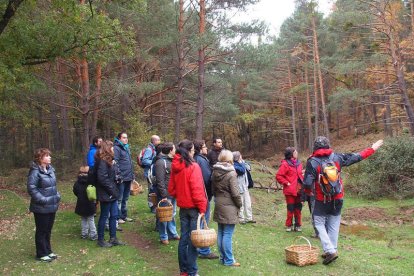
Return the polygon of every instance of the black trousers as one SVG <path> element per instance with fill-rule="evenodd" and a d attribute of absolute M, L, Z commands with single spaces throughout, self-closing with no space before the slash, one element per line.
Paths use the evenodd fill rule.
<path fill-rule="evenodd" d="M 55 213 L 49 213 L 45 214 L 41 213 L 34 213 L 35 222 L 36 228 L 35 236 L 36 252 L 36 257 L 39 258 L 46 256 L 52 253 L 50 241 L 51 237 L 51 233 L 53 226 L 55 218 Z"/>

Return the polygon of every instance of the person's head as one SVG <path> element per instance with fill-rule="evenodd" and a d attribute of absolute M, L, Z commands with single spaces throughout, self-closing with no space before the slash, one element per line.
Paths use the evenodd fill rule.
<path fill-rule="evenodd" d="M 89 170 L 89 166 L 81 166 L 79 170 L 79 174 L 80 176 L 85 175 L 87 175 Z"/>
<path fill-rule="evenodd" d="M 97 156 L 97 158 L 102 160 L 111 165 L 112 165 L 112 163 L 114 155 L 113 148 L 113 144 L 111 141 L 107 140 L 102 142 L 98 152 L 96 156 Z"/>
<path fill-rule="evenodd" d="M 242 156 L 240 152 L 239 151 L 235 151 L 231 153 L 233 154 L 233 159 L 235 162 L 239 162 L 242 158 Z"/>
<path fill-rule="evenodd" d="M 92 142 L 95 147 L 99 148 L 99 147 L 103 140 L 101 137 L 97 136 L 95 136 L 92 141 Z"/>
<path fill-rule="evenodd" d="M 46 166 L 50 164 L 51 162 L 51 152 L 49 149 L 45 148 L 38 148 L 40 149 L 36 149 L 34 153 L 34 162 L 39 165 L 42 166 Z"/>
<path fill-rule="evenodd" d="M 119 141 L 121 141 L 124 145 L 128 144 L 128 136 L 126 132 L 121 132 L 119 133 L 118 133 L 117 137 Z"/>
<path fill-rule="evenodd" d="M 198 154 L 207 155 L 207 147 L 204 140 L 195 140 L 194 143 L 195 154 Z"/>
<path fill-rule="evenodd" d="M 223 144 L 222 139 L 218 138 L 214 138 L 213 141 L 213 145 L 214 149 L 219 150 L 223 148 Z"/>
<path fill-rule="evenodd" d="M 289 159 L 295 158 L 295 160 L 298 156 L 298 153 L 294 147 L 287 147 L 285 150 L 284 155 L 286 160 L 291 160 Z"/>
<path fill-rule="evenodd" d="M 227 163 L 233 164 L 233 155 L 231 151 L 227 150 L 222 150 L 219 155 L 218 158 L 218 162 Z"/>
<path fill-rule="evenodd" d="M 315 151 L 319 149 L 329 149 L 330 147 L 330 142 L 328 138 L 323 136 L 317 136 L 314 142 L 313 150 Z"/>
<path fill-rule="evenodd" d="M 159 145 L 163 147 L 161 147 L 161 152 L 165 155 L 167 155 L 174 156 L 175 154 L 176 149 L 175 148 L 174 144 L 170 142 L 166 142 Z"/>
<path fill-rule="evenodd" d="M 155 146 L 159 145 L 160 143 L 160 137 L 156 135 L 152 135 L 151 138 L 151 143 Z"/>
<path fill-rule="evenodd" d="M 181 161 L 184 161 L 187 167 L 193 162 L 194 162 L 193 158 L 194 154 L 194 145 L 192 141 L 185 139 L 181 141 L 180 141 L 177 148 L 176 152 L 181 155 Z"/>

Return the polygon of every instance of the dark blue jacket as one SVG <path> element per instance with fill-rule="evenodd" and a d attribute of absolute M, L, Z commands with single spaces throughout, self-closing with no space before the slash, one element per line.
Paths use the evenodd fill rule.
<path fill-rule="evenodd" d="M 118 199 L 119 195 L 119 191 L 118 186 L 116 182 L 116 176 L 118 168 L 116 163 L 110 165 L 106 162 L 98 159 L 96 164 L 97 168 L 97 183 L 96 187 L 97 191 L 97 199 L 102 202 L 112 202 Z"/>
<path fill-rule="evenodd" d="M 211 169 L 209 160 L 204 156 L 200 154 L 195 154 L 194 157 L 195 161 L 197 162 L 201 169 L 203 177 L 205 187 L 207 194 L 209 202 L 210 201 L 213 195 L 212 193 L 211 182 L 212 169 Z"/>
<path fill-rule="evenodd" d="M 33 162 L 30 169 L 28 177 L 27 186 L 28 193 L 31 197 L 30 204 L 30 211 L 34 213 L 55 213 L 58 209 L 59 204 L 61 197 L 57 190 L 56 183 L 55 171 L 53 167 L 49 165 L 47 168 L 47 172 L 43 171 L 40 166 Z"/>
<path fill-rule="evenodd" d="M 90 148 L 87 155 L 87 163 L 89 167 L 89 169 L 92 169 L 94 166 L 95 160 L 95 156 L 97 149 L 97 148 L 93 143 L 92 145 L 91 143 Z"/>
<path fill-rule="evenodd" d="M 118 139 L 115 139 L 114 146 L 114 159 L 118 165 L 119 169 L 121 173 L 121 177 L 123 181 L 130 181 L 134 180 L 134 169 L 132 160 L 130 152 L 128 145 L 125 145 L 121 143 Z"/>

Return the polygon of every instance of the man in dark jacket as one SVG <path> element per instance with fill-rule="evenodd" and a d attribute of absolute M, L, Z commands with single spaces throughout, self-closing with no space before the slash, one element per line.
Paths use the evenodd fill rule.
<path fill-rule="evenodd" d="M 383 144 L 382 140 L 377 141 L 371 147 L 364 150 L 359 153 L 334 153 L 330 146 L 329 140 L 326 137 L 320 136 L 315 139 L 313 153 L 307 162 L 304 180 L 304 187 L 308 194 L 312 192 L 315 196 L 315 203 L 313 212 L 315 227 L 318 231 L 324 253 L 322 256 L 324 259 L 323 264 L 327 265 L 338 258 L 337 246 L 341 216 L 341 211 L 343 204 L 343 198 L 344 194 L 342 181 L 340 174 L 342 167 L 351 165 L 369 157 Z M 334 163 L 337 169 L 339 177 L 339 187 L 336 193 L 327 196 L 322 183 L 321 177 L 323 173 L 321 167 L 328 162 Z"/>
<path fill-rule="evenodd" d="M 219 154 L 223 149 L 223 144 L 222 139 L 218 138 L 214 138 L 213 141 L 213 145 L 212 149 L 208 152 L 207 157 L 210 163 L 211 168 L 212 167 L 217 163 Z"/>
<path fill-rule="evenodd" d="M 90 170 L 92 170 L 94 166 L 95 160 L 95 155 L 98 148 L 99 150 L 100 144 L 101 144 L 103 140 L 101 137 L 97 136 L 93 138 L 92 143 L 90 146 L 90 148 L 87 155 L 87 163 L 88 165 Z"/>
<path fill-rule="evenodd" d="M 127 216 L 127 202 L 129 198 L 130 193 L 131 183 L 134 179 L 134 169 L 129 146 L 128 141 L 128 136 L 126 132 L 122 132 L 115 138 L 114 147 L 114 159 L 118 166 L 120 171 L 122 182 L 119 186 L 119 195 L 118 202 L 119 214 L 119 218 L 118 223 L 123 223 L 132 221 L 132 219 Z"/>
<path fill-rule="evenodd" d="M 194 159 L 199 165 L 201 169 L 204 183 L 208 201 L 207 204 L 207 208 L 206 212 L 205 217 L 207 224 L 209 224 L 210 214 L 210 202 L 212 198 L 211 181 L 211 176 L 212 172 L 209 161 L 206 156 L 207 154 L 207 147 L 204 140 L 195 140 L 194 143 L 195 154 L 194 155 Z M 206 247 L 204 248 L 200 248 L 198 254 L 199 252 L 199 258 L 208 259 L 217 259 L 218 257 L 216 254 L 212 253 L 210 247 Z"/>

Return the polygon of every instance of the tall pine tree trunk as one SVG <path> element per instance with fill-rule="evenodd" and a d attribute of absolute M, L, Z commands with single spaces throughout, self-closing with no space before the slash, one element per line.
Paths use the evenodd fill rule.
<path fill-rule="evenodd" d="M 102 66 L 99 62 L 96 66 L 95 83 L 96 81 L 96 89 L 93 101 L 94 104 L 93 109 L 91 127 L 91 136 L 92 138 L 96 136 L 97 134 L 97 125 L 99 113 L 98 107 L 100 99 L 101 92 L 102 76 Z"/>
<path fill-rule="evenodd" d="M 298 149 L 298 144 L 296 130 L 296 123 L 295 104 L 295 99 L 294 94 L 290 91 L 289 90 L 291 101 L 291 118 L 293 133 L 293 140 L 295 149 Z M 292 89 L 292 84 L 291 73 L 290 62 L 288 59 L 287 63 L 288 69 L 288 73 L 289 89 Z"/>
<path fill-rule="evenodd" d="M 312 123 L 311 116 L 312 118 L 311 108 L 311 104 L 310 93 L 308 83 L 309 85 L 308 68 L 308 60 L 307 49 L 306 47 L 305 56 L 305 63 L 304 70 L 306 90 L 306 103 L 307 117 L 308 137 L 308 148 L 312 150 L 313 142 L 312 127 Z"/>
<path fill-rule="evenodd" d="M 198 95 L 197 99 L 196 120 L 196 139 L 203 139 L 203 131 L 204 111 L 205 89 L 204 85 L 205 77 L 205 49 L 204 45 L 200 45 L 198 52 Z M 205 19 L 206 13 L 205 0 L 200 0 L 199 4 L 200 8 L 199 16 L 200 20 L 199 25 L 199 37 L 202 38 L 205 32 L 205 26 L 206 22 Z"/>
<path fill-rule="evenodd" d="M 181 125 L 182 105 L 183 101 L 184 79 L 184 21 L 184 0 L 179 0 L 179 12 L 178 29 L 179 35 L 178 50 L 178 76 L 176 100 L 175 123 L 175 129 L 174 142 L 177 143 L 180 139 Z"/>

